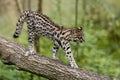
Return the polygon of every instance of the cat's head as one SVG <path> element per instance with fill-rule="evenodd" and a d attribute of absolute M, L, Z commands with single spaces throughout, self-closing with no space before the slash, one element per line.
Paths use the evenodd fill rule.
<path fill-rule="evenodd" d="M 85 41 L 84 38 L 83 28 L 81 27 L 79 27 L 72 30 L 72 40 L 76 42 L 84 42 Z"/>

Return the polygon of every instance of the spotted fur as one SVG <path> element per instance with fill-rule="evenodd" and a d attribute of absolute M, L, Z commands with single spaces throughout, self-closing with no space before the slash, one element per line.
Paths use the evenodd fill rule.
<path fill-rule="evenodd" d="M 16 27 L 17 25 L 16 30 L 13 37 L 15 38 L 19 37 L 20 33 L 21 33 L 23 25 L 25 19 L 27 20 L 28 36 L 29 48 L 29 52 L 26 54 L 28 55 L 34 51 L 33 46 L 34 41 L 35 37 L 35 35 L 41 35 L 45 36 L 53 41 L 54 45 L 53 50 L 53 57 L 55 60 L 59 47 L 61 47 L 63 49 L 70 62 L 71 67 L 76 68 L 78 67 L 75 61 L 71 52 L 70 46 L 69 42 L 72 41 L 78 42 L 82 42 L 84 41 L 84 37 L 82 27 L 76 28 L 65 28 L 62 26 L 55 24 L 50 18 L 45 15 L 41 13 L 37 13 L 33 11 L 27 10 L 29 11 L 24 11 L 21 15 L 18 21 Z"/>

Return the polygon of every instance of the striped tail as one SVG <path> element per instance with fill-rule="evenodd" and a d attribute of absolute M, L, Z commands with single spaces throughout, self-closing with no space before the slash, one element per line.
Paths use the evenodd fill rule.
<path fill-rule="evenodd" d="M 13 36 L 14 38 L 18 38 L 22 30 L 23 26 L 23 24 L 26 17 L 27 19 L 27 17 L 30 12 L 31 11 L 24 11 L 21 15 L 16 25 L 16 30 Z"/>

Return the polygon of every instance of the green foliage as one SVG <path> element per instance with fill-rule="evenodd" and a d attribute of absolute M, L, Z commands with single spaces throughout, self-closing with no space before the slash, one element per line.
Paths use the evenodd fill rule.
<path fill-rule="evenodd" d="M 116 11 L 117 13 L 114 13 L 111 7 L 114 8 L 113 6 L 106 2 L 109 0 L 103 1 L 105 0 L 85 0 L 86 1 L 86 3 L 82 2 L 85 1 L 83 0 L 79 0 L 78 17 L 78 25 L 83 26 L 85 35 L 85 42 L 78 45 L 75 44 L 77 43 L 71 42 L 72 51 L 76 61 L 79 66 L 80 67 L 84 69 L 90 70 L 98 73 L 101 74 L 112 77 L 116 77 L 116 78 L 120 79 L 120 33 L 119 35 L 120 29 L 120 16 L 116 15 L 118 14 L 119 11 Z M 75 23 L 75 14 L 73 10 L 74 10 L 75 6 L 75 2 L 74 0 L 70 0 L 69 2 L 66 0 L 57 1 L 51 0 L 52 1 L 45 0 L 46 4 L 53 4 L 51 7 L 52 9 L 49 8 L 51 6 L 47 5 L 45 6 L 50 9 L 43 9 L 45 14 L 46 14 L 51 17 L 51 19 L 57 23 L 60 23 L 64 25 L 64 26 L 73 27 Z M 25 72 L 16 70 L 14 67 L 15 66 L 11 66 L 3 65 L 0 61 L 0 80 L 16 80 L 17 77 L 17 80 L 30 80 L 30 73 Z M 16 23 L 15 19 L 11 18 L 12 15 L 12 17 L 15 16 L 9 13 L 1 18 L 0 21 L 0 26 L 1 30 L 0 31 L 0 35 L 2 35 L 7 37 L 13 40 L 12 35 L 15 29 L 15 23 Z M 52 58 L 52 47 L 53 45 L 51 41 L 43 37 L 42 36 L 40 43 L 40 48 L 42 55 Z M 27 39 L 26 23 L 24 26 L 24 30 L 23 30 L 21 35 L 20 38 L 19 38 L 14 41 L 16 41 L 26 46 L 26 48 L 28 44 Z M 60 59 L 62 61 L 68 64 L 68 60 L 65 55 L 62 49 L 60 49 L 57 55 Z M 34 75 L 34 79 L 32 80 L 48 80 Z M 108 1 L 112 2 L 116 2 L 120 0 L 115 1 L 111 0 Z M 76 47 L 78 48 L 78 52 L 77 53 Z M 58 5 L 57 7 L 58 3 L 60 3 L 59 6 Z M 61 9 L 60 7 L 61 5 Z M 9 17 L 9 21 L 8 19 Z"/>

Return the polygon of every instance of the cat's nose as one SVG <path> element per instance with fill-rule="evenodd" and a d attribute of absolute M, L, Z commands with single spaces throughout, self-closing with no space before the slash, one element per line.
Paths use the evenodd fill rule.
<path fill-rule="evenodd" d="M 80 42 L 85 42 L 85 39 L 82 37 L 80 37 Z"/>

